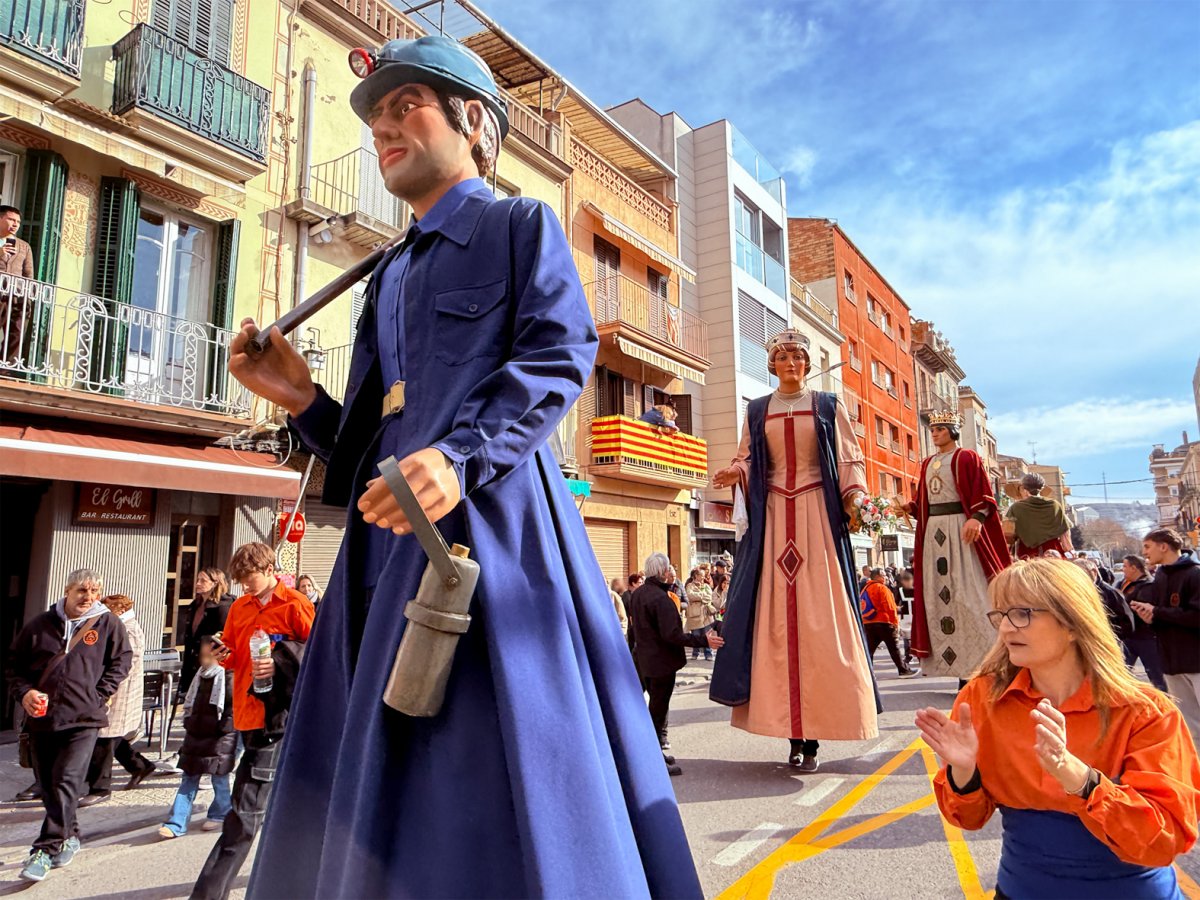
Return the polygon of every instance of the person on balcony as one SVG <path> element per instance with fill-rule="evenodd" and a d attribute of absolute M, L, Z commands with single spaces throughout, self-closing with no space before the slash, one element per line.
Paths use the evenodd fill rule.
<path fill-rule="evenodd" d="M 934 413 L 930 415 L 930 434 L 936 452 L 923 461 L 916 499 L 906 504 L 906 511 L 916 518 L 914 595 L 911 646 L 924 674 L 956 677 L 964 686 L 995 641 L 995 633 L 986 619 L 988 582 L 1012 562 L 999 519 L 998 508 L 982 458 L 975 452 L 958 448 L 962 422 L 957 413 Z"/>
<path fill-rule="evenodd" d="M 485 62 L 454 39 L 430 35 L 351 56 L 364 80 L 350 94 L 353 110 L 372 130 L 385 186 L 415 210 L 407 239 L 383 257 L 367 288 L 343 404 L 314 385 L 304 360 L 277 330 L 271 332 L 271 351 L 255 361 L 244 350 L 257 328 L 248 319 L 232 348 L 230 370 L 246 386 L 290 412 L 290 425 L 327 465 L 323 500 L 350 509 L 345 535 L 306 655 L 249 893 L 252 898 L 583 896 L 700 898 L 702 891 L 651 720 L 582 519 L 547 442 L 580 394 L 594 364 L 599 339 L 561 224 L 549 205 L 520 195 L 498 202 L 482 179 L 492 171 L 508 125 L 505 103 Z M 468 627 L 459 639 L 442 708 L 430 719 L 405 716 L 381 702 L 414 598 L 428 562 L 375 463 L 391 455 L 446 542 L 467 545 L 481 568 Z"/>
<path fill-rule="evenodd" d="M 28 243 L 16 237 L 22 221 L 20 211 L 15 207 L 8 205 L 0 205 L 0 272 L 27 278 L 34 278 L 33 252 Z M 4 354 L 0 361 L 0 365 L 22 365 L 21 353 L 27 321 L 27 300 L 7 292 L 0 292 L 0 349 Z"/>
<path fill-rule="evenodd" d="M 740 487 L 748 501 L 749 527 L 740 545 L 722 630 L 726 645 L 715 661 L 709 697 L 733 708 L 732 726 L 757 734 L 790 739 L 789 763 L 806 772 L 817 771 L 818 739 L 862 741 L 877 736 L 880 707 L 858 609 L 854 561 L 847 524 L 855 499 L 864 496 L 865 463 L 846 410 L 835 394 L 809 391 L 804 385 L 810 366 L 808 336 L 790 329 L 773 337 L 768 344 L 768 369 L 780 379 L 778 390 L 749 404 L 740 447 L 730 466 L 714 475 L 716 487 Z"/>
<path fill-rule="evenodd" d="M 660 404 L 647 409 L 638 419 L 650 425 L 656 433 L 667 436 L 677 434 L 680 429 L 676 423 L 677 413 L 673 406 L 666 404 Z"/>

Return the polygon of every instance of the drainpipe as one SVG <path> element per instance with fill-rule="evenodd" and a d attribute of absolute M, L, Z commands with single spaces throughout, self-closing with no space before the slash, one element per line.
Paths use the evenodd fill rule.
<path fill-rule="evenodd" d="M 298 176 L 299 187 L 298 192 L 301 199 L 308 199 L 310 195 L 309 187 L 311 171 L 313 116 L 317 78 L 315 68 L 309 62 L 305 67 L 303 75 L 303 90 L 300 114 L 302 123 L 300 137 Z M 303 223 L 297 223 L 297 243 L 295 257 L 293 308 L 301 304 L 306 296 L 306 277 L 309 234 L 309 228 Z"/>

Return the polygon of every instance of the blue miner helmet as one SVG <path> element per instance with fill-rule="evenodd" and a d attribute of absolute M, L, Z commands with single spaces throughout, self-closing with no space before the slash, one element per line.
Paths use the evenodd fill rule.
<path fill-rule="evenodd" d="M 364 80 L 352 90 L 350 101 L 355 114 L 366 123 L 371 110 L 382 97 L 403 84 L 416 83 L 479 100 L 496 116 L 502 141 L 509 131 L 509 123 L 505 103 L 500 94 L 491 71 L 484 61 L 473 51 L 451 38 L 435 35 L 411 40 L 392 40 L 376 51 L 359 48 L 350 51 L 349 62 L 352 71 Z"/>

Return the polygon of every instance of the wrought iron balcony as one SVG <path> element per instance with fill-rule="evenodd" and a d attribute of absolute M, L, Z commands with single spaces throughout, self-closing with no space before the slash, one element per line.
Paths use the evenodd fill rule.
<path fill-rule="evenodd" d="M 920 414 L 925 415 L 936 412 L 957 412 L 957 399 L 952 399 L 937 393 L 927 391 L 920 394 L 918 410 Z"/>
<path fill-rule="evenodd" d="M 707 485 L 707 441 L 687 434 L 661 435 L 645 422 L 624 416 L 616 415 L 594 418 L 590 427 L 591 457 L 590 474 L 608 475 L 628 480 L 686 488 L 701 488 Z"/>
<path fill-rule="evenodd" d="M 379 169 L 377 156 L 372 151 L 360 148 L 329 161 L 312 166 L 307 195 L 287 205 L 285 212 L 291 218 L 314 224 L 336 218 L 332 233 L 362 247 L 371 248 L 395 236 L 407 226 L 410 214 L 408 205 L 387 191 Z"/>
<path fill-rule="evenodd" d="M 113 46 L 116 71 L 114 86 L 113 112 L 119 116 L 136 108 L 146 110 L 189 131 L 261 163 L 265 158 L 270 111 L 270 91 L 191 49 L 185 44 L 144 23 L 137 26 Z"/>
<path fill-rule="evenodd" d="M 52 284 L 0 273 L 0 295 L 10 300 L 0 322 L 0 392 L 7 398 L 11 388 L 21 387 L 53 408 L 68 405 L 58 398 L 87 395 L 97 400 L 120 401 L 248 419 L 252 397 L 227 372 L 230 343 L 234 333 L 207 323 L 196 322 L 62 288 Z"/>
<path fill-rule="evenodd" d="M 84 23 L 84 0 L 0 0 L 0 44 L 77 78 L 80 72 Z"/>

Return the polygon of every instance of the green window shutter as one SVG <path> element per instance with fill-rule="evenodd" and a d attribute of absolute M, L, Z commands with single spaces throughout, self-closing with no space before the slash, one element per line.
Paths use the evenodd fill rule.
<path fill-rule="evenodd" d="M 240 220 L 234 219 L 219 224 L 216 239 L 212 324 L 221 329 L 233 330 L 234 300 L 240 226 Z"/>
<path fill-rule="evenodd" d="M 95 260 L 92 293 L 108 301 L 105 316 L 95 323 L 90 351 L 89 374 L 92 385 L 108 392 L 119 393 L 123 382 L 129 329 L 118 321 L 119 307 L 131 301 L 134 262 L 139 214 L 139 196 L 136 186 L 132 181 L 115 177 L 102 177 L 101 182 Z"/>
<path fill-rule="evenodd" d="M 139 212 L 139 195 L 135 184 L 130 180 L 114 177 L 103 177 L 101 181 L 95 262 L 92 293 L 102 298 L 128 304 L 131 300 L 133 270 Z"/>
<path fill-rule="evenodd" d="M 35 277 L 39 280 L 52 283 L 56 281 L 67 172 L 67 165 L 62 156 L 50 150 L 30 150 L 25 157 L 26 171 L 23 210 L 23 236 L 31 246 L 34 259 Z"/>
<path fill-rule="evenodd" d="M 228 392 L 228 344 L 225 337 L 216 330 L 232 331 L 233 327 L 236 276 L 240 228 L 240 220 L 234 219 L 218 224 L 214 257 L 214 279 L 211 323 L 214 327 L 214 334 L 208 361 L 207 388 L 206 395 L 209 399 L 208 408 L 220 412 L 228 412 L 224 409 Z"/>
<path fill-rule="evenodd" d="M 155 0 L 152 10 L 151 22 L 153 26 L 186 45 L 202 56 L 228 68 L 230 62 L 234 0 Z"/>

